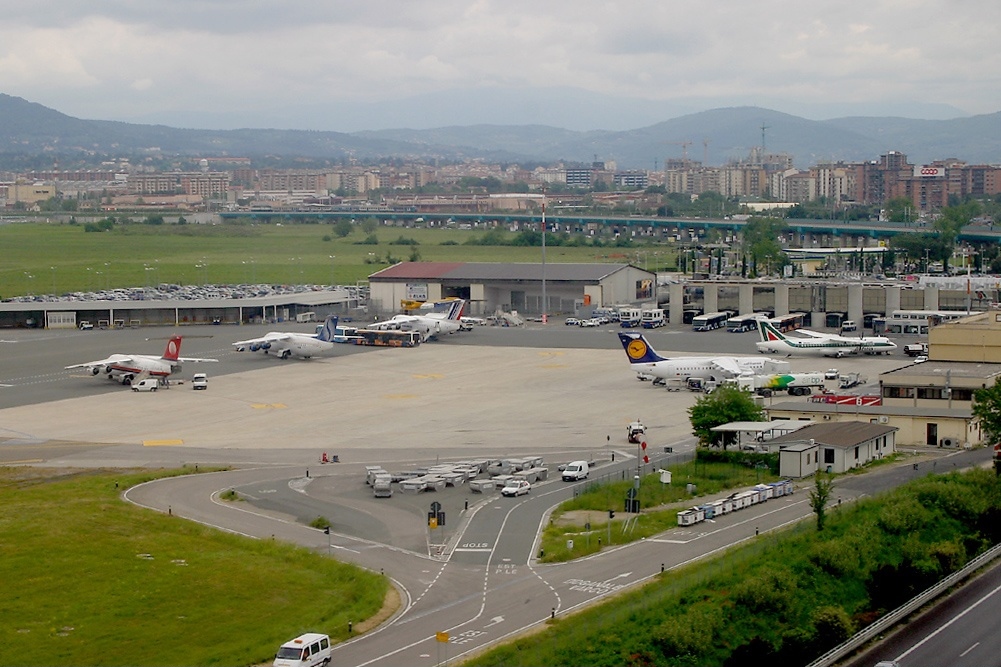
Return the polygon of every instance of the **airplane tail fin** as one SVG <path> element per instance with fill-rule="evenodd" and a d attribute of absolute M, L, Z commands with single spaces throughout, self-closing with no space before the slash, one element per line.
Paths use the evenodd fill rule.
<path fill-rule="evenodd" d="M 464 299 L 458 299 L 453 301 L 447 312 L 446 319 L 451 320 L 459 320 L 465 304 Z"/>
<path fill-rule="evenodd" d="M 665 361 L 666 359 L 658 355 L 642 334 L 630 333 L 618 333 L 619 337 L 630 363 L 649 363 L 661 361 Z"/>
<path fill-rule="evenodd" d="M 326 320 L 323 326 L 317 334 L 317 339 L 324 342 L 333 342 L 336 328 L 339 320 L 339 317 L 335 315 L 331 315 Z"/>
<path fill-rule="evenodd" d="M 774 327 L 769 320 L 761 319 L 758 320 L 758 324 L 761 342 L 769 342 L 777 340 L 785 340 L 785 336 Z"/>
<path fill-rule="evenodd" d="M 181 336 L 172 336 L 168 341 L 164 352 L 162 358 L 169 361 L 178 361 L 182 338 Z"/>

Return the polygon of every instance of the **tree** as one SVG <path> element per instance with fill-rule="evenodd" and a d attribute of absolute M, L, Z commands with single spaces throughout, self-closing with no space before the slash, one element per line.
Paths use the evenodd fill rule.
<path fill-rule="evenodd" d="M 349 220 L 341 219 L 334 226 L 334 232 L 338 237 L 343 238 L 351 234 L 353 230 L 353 225 Z"/>
<path fill-rule="evenodd" d="M 700 398 L 688 411 L 694 435 L 699 438 L 699 445 L 722 444 L 725 450 L 727 443 L 720 433 L 712 431 L 713 427 L 736 421 L 764 421 L 763 411 L 754 401 L 750 393 L 730 385 L 724 385 Z"/>
<path fill-rule="evenodd" d="M 972 413 L 979 421 L 980 428 L 985 440 L 991 444 L 1001 443 L 1001 378 L 998 378 L 992 386 L 974 390 L 973 397 Z"/>
<path fill-rule="evenodd" d="M 811 507 L 813 511 L 817 516 L 817 528 L 818 532 L 823 530 L 826 519 L 826 507 L 832 495 L 834 486 L 834 481 L 830 474 L 823 473 L 818 469 L 815 473 L 815 484 L 809 495 Z"/>
<path fill-rule="evenodd" d="M 754 274 L 761 275 L 757 267 L 766 266 L 764 274 L 770 273 L 772 268 L 778 269 L 786 263 L 787 259 L 778 239 L 782 235 L 788 231 L 788 226 L 784 220 L 769 217 L 759 218 L 755 217 L 748 220 L 743 229 L 742 250 L 751 256 Z"/>

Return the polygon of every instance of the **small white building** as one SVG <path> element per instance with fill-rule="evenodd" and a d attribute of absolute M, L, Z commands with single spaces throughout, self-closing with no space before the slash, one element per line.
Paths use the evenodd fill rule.
<path fill-rule="evenodd" d="M 811 475 L 818 470 L 835 473 L 843 473 L 894 453 L 896 427 L 864 422 L 829 422 L 810 425 L 789 434 L 768 441 L 769 449 L 778 448 L 780 458 L 779 475 L 795 478 Z"/>

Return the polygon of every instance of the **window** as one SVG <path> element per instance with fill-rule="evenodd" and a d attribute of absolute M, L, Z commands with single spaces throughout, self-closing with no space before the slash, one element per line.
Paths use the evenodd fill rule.
<path fill-rule="evenodd" d="M 833 464 L 835 461 L 835 454 L 834 449 L 830 448 L 824 448 L 824 464 Z"/>
<path fill-rule="evenodd" d="M 915 398 L 915 388 L 911 387 L 906 387 L 884 386 L 883 389 L 883 394 L 884 398 Z"/>
<path fill-rule="evenodd" d="M 856 460 L 860 459 L 859 458 L 859 448 L 857 445 L 854 449 L 854 455 Z"/>

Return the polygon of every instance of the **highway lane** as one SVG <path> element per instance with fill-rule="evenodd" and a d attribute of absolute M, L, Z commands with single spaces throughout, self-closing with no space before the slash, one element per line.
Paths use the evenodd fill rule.
<path fill-rule="evenodd" d="M 997 631 L 997 619 L 1001 613 L 1001 563 L 996 563 L 979 575 L 976 579 L 919 614 L 866 652 L 844 663 L 844 667 L 871 667 L 881 660 L 897 660 L 901 667 L 938 667 L 942 665 L 953 667 L 995 667 L 1001 664 L 1001 636 Z"/>

